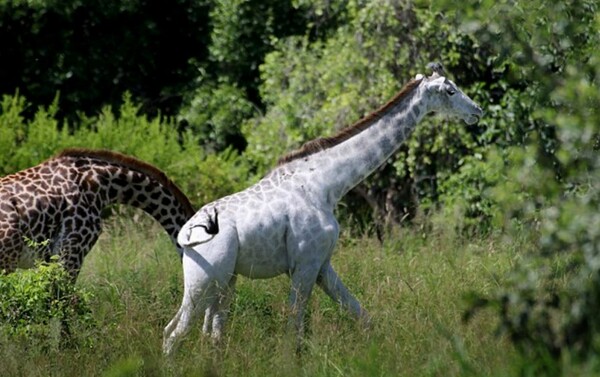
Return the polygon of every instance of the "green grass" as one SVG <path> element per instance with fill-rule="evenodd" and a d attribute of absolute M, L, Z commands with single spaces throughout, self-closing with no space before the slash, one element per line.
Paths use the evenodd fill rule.
<path fill-rule="evenodd" d="M 291 351 L 291 341 L 286 332 L 289 282 L 286 276 L 268 280 L 239 279 L 225 340 L 221 348 L 217 349 L 200 333 L 200 322 L 171 361 L 161 356 L 162 330 L 178 309 L 182 292 L 182 275 L 179 259 L 168 238 L 160 228 L 146 221 L 138 223 L 113 219 L 86 260 L 78 284 L 93 293 L 92 308 L 97 325 L 92 328 L 75 329 L 75 345 L 67 348 L 45 346 L 42 339 L 37 342 L 0 339 L 0 375 L 21 376 L 279 376 L 507 376 L 518 357 L 507 341 L 494 335 L 496 323 L 491 313 L 482 312 L 466 325 L 461 318 L 467 304 L 463 298 L 468 291 L 487 292 L 498 283 L 498 279 L 519 259 L 520 245 L 509 244 L 494 236 L 462 242 L 441 232 L 424 237 L 416 231 L 401 230 L 382 245 L 372 238 L 349 239 L 343 234 L 332 263 L 341 277 L 372 315 L 374 324 L 370 330 L 364 330 L 317 288 L 310 302 L 310 322 L 305 351 L 298 359 Z"/>

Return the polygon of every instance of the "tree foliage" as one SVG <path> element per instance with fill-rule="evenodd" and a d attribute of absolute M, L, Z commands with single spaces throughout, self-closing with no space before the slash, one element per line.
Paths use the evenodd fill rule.
<path fill-rule="evenodd" d="M 22 96 L 5 96 L 1 104 L 0 113 L 0 128 L 2 135 L 0 145 L 6 153 L 0 153 L 0 175 L 6 175 L 35 165 L 68 147 L 77 147 L 103 149 L 110 149 L 134 156 L 157 166 L 176 182 L 195 204 L 199 205 L 241 189 L 249 180 L 249 167 L 233 149 L 227 149 L 217 154 L 207 152 L 201 147 L 197 137 L 190 132 L 178 133 L 174 122 L 139 115 L 140 106 L 133 103 L 129 95 L 125 95 L 122 106 L 118 109 L 118 114 L 114 114 L 109 107 L 105 107 L 100 115 L 93 117 L 82 116 L 79 121 L 80 127 L 71 133 L 56 117 L 57 100 L 47 108 L 41 106 L 30 121 L 22 115 L 28 104 Z"/>
<path fill-rule="evenodd" d="M 60 116 L 76 121 L 78 112 L 93 114 L 106 104 L 119 106 L 124 91 L 131 92 L 136 101 L 143 103 L 146 111 L 155 115 L 158 109 L 163 114 L 176 114 L 184 90 L 194 78 L 196 71 L 190 61 L 207 61 L 209 34 L 209 5 L 207 1 L 177 0 L 164 7 L 163 3 L 139 0 L 106 2 L 69 0 L 65 1 L 34 1 L 2 0 L 0 4 L 0 34 L 3 38 L 0 53 L 0 94 L 13 94 L 17 90 L 36 105 L 48 105 L 60 91 Z"/>
<path fill-rule="evenodd" d="M 58 263 L 41 263 L 34 269 L 20 271 L 0 277 L 0 334 L 13 337 L 17 336 L 32 340 L 40 337 L 52 342 L 53 335 L 60 340 L 60 332 L 64 331 L 73 326 L 89 326 L 93 324 L 89 302 L 92 294 L 75 286 L 68 272 Z M 53 323 L 58 329 L 58 334 L 53 334 Z"/>
<path fill-rule="evenodd" d="M 598 106 L 600 99 L 598 88 L 600 56 L 596 47 L 600 41 L 597 3 L 593 1 L 568 1 L 559 3 L 528 2 L 484 3 L 483 12 L 491 22 L 483 22 L 482 15 L 471 14 L 472 19 L 464 21 L 479 39 L 497 40 L 500 34 L 505 42 L 495 45 L 498 60 L 509 67 L 509 79 L 527 83 L 517 97 L 529 111 L 517 113 L 515 129 L 523 135 L 523 143 L 510 146 L 494 145 L 489 147 L 488 160 L 499 172 L 501 178 L 488 188 L 488 196 L 499 205 L 498 224 L 513 232 L 515 226 L 525 229 L 539 239 L 537 248 L 516 269 L 508 285 L 499 289 L 490 296 L 479 296 L 474 307 L 481 305 L 495 308 L 501 320 L 502 328 L 532 362 L 528 367 L 531 373 L 556 375 L 561 373 L 562 361 L 570 359 L 596 366 L 600 325 L 597 315 L 600 274 L 598 261 L 600 257 L 599 219 L 597 209 L 600 204 L 597 143 L 600 129 Z"/>

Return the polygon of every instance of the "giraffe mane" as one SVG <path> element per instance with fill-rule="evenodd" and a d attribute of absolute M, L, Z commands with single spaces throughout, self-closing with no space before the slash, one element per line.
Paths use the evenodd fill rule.
<path fill-rule="evenodd" d="M 395 105 L 411 93 L 421 82 L 423 78 L 418 78 L 410 81 L 390 100 L 378 109 L 365 116 L 355 123 L 340 130 L 337 134 L 327 137 L 317 138 L 307 142 L 298 149 L 280 158 L 277 164 L 279 166 L 290 162 L 319 152 L 328 149 L 345 141 L 358 134 L 369 127 L 384 115 Z"/>
<path fill-rule="evenodd" d="M 95 158 L 112 163 L 119 163 L 131 169 L 136 170 L 147 175 L 156 180 L 170 191 L 183 207 L 186 214 L 190 217 L 194 215 L 195 211 L 191 203 L 188 198 L 174 182 L 162 171 L 156 167 L 148 163 L 131 156 L 109 150 L 97 149 L 99 150 L 80 148 L 67 148 L 55 156 L 56 158 L 61 157 L 86 157 Z"/>

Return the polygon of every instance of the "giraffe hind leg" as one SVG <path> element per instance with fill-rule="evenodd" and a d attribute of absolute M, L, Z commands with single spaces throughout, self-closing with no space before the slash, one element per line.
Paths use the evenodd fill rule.
<path fill-rule="evenodd" d="M 212 321 L 218 310 L 216 303 L 213 303 L 206 308 L 202 331 L 204 335 L 208 335 L 212 333 Z"/>
<path fill-rule="evenodd" d="M 220 306 L 219 300 L 223 297 L 224 289 L 230 286 L 231 281 L 234 277 L 234 272 L 238 247 L 236 231 L 232 229 L 226 229 L 216 235 L 210 242 L 184 249 L 184 256 L 182 261 L 184 281 L 184 292 L 181 306 L 173 319 L 165 329 L 164 333 L 163 350 L 166 356 L 172 354 L 185 334 L 189 332 L 191 327 L 201 314 L 205 314 L 206 320 L 210 321 L 212 316 L 212 322 L 204 327 L 208 330 L 212 324 L 211 331 L 216 334 L 221 331 L 224 320 L 223 309 L 228 300 L 224 300 Z"/>
<path fill-rule="evenodd" d="M 186 290 L 181 306 L 175 316 L 165 328 L 163 334 L 163 352 L 168 356 L 172 354 L 178 347 L 183 337 L 191 330 L 191 326 L 196 322 L 200 314 L 206 311 L 207 309 L 216 305 L 217 297 L 217 291 L 214 285 L 209 284 L 202 292 L 191 292 Z"/>
<path fill-rule="evenodd" d="M 221 342 L 223 334 L 223 329 L 228 318 L 231 301 L 234 294 L 236 280 L 236 276 L 234 275 L 229 282 L 228 286 L 220 287 L 219 292 L 218 299 L 216 302 L 216 310 L 210 319 L 212 328 L 210 333 L 214 343 L 218 344 Z"/>

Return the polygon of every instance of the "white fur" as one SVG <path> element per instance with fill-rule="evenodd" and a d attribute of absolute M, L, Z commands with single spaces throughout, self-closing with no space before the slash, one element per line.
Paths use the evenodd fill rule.
<path fill-rule="evenodd" d="M 460 116 L 465 119 L 478 118 L 482 111 L 449 80 L 435 74 L 422 81 L 402 106 L 398 106 L 378 119 L 367 129 L 340 144 L 307 157 L 295 160 L 278 167 L 256 184 L 245 190 L 204 206 L 180 231 L 178 241 L 183 247 L 184 294 L 180 309 L 165 329 L 163 349 L 166 354 L 170 354 L 201 313 L 205 313 L 203 330 L 217 340 L 221 338 L 237 274 L 252 278 L 268 278 L 287 273 L 291 277 L 290 305 L 292 313 L 290 321 L 297 331 L 299 342 L 303 333 L 303 316 L 307 302 L 316 283 L 335 301 L 348 310 L 356 318 L 369 323 L 369 315 L 345 286 L 331 265 L 331 258 L 340 230 L 333 212 L 338 200 L 351 188 L 384 162 L 398 147 L 402 140 L 398 138 L 398 132 L 405 138 L 425 113 L 433 111 Z M 208 234 L 205 229 L 209 223 L 208 214 L 218 213 L 219 232 L 215 235 Z"/>

